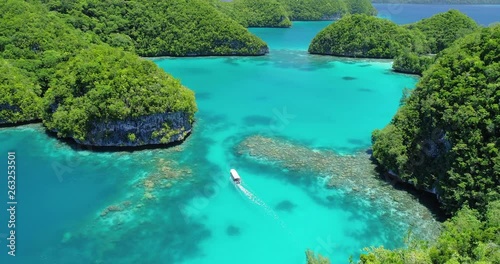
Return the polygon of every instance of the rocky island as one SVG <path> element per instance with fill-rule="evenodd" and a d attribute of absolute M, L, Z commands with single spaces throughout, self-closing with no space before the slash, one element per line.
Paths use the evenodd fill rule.
<path fill-rule="evenodd" d="M 210 0 L 210 3 L 220 11 L 246 27 L 292 27 L 292 21 L 311 21 L 336 20 L 348 14 L 360 14 L 375 15 L 377 12 L 369 0 L 234 0 L 230 1 L 218 0 Z"/>
<path fill-rule="evenodd" d="M 393 58 L 397 55 L 406 50 L 413 51 L 420 53 L 424 52 L 423 34 L 418 35 L 388 20 L 378 18 L 362 14 L 347 16 L 330 25 L 318 33 L 312 41 L 309 47 L 309 52 L 313 54 L 319 54 L 349 57 L 374 58 Z"/>
<path fill-rule="evenodd" d="M 309 21 L 332 20 L 338 19 L 347 14 L 361 14 L 374 15 L 378 13 L 369 0 L 277 0 L 285 6 L 290 16 L 291 20 L 298 21 Z"/>
<path fill-rule="evenodd" d="M 186 135 L 190 133 L 196 109 L 194 93 L 181 85 L 179 81 L 175 79 L 156 66 L 153 62 L 139 58 L 131 53 L 101 45 L 89 48 L 61 65 L 44 97 L 44 105 L 43 119 L 44 125 L 49 129 L 56 132 L 59 137 L 71 137 L 80 144 L 98 146 L 136 146 L 158 144 L 165 144 L 184 139 Z"/>
<path fill-rule="evenodd" d="M 309 48 L 309 53 L 318 54 L 362 58 L 394 59 L 393 69 L 397 72 L 416 74 L 420 74 L 432 64 L 435 55 L 451 45 L 456 40 L 480 28 L 476 22 L 466 15 L 456 10 L 451 10 L 410 24 L 401 26 L 385 19 L 361 15 L 348 16 L 330 25 L 319 33 L 312 41 Z"/>

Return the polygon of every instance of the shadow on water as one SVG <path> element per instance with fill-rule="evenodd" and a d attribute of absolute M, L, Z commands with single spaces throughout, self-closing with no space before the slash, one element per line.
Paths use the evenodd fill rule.
<path fill-rule="evenodd" d="M 267 116 L 257 115 L 250 115 L 252 116 L 247 116 L 243 118 L 243 123 L 247 126 L 270 126 L 268 125 L 272 124 L 273 119 Z"/>
<path fill-rule="evenodd" d="M 195 96 L 196 100 L 208 100 L 212 98 L 212 94 L 207 92 L 196 92 Z"/>
<path fill-rule="evenodd" d="M 289 200 L 283 200 L 275 206 L 275 209 L 279 211 L 284 211 L 290 213 L 294 210 L 297 205 L 293 203 Z"/>
<path fill-rule="evenodd" d="M 240 228 L 237 227 L 233 225 L 228 225 L 226 229 L 226 234 L 229 236 L 239 236 L 241 232 Z"/>
<path fill-rule="evenodd" d="M 369 93 L 374 92 L 374 90 L 366 88 L 360 88 L 358 89 L 357 90 L 357 91 L 362 92 L 368 92 Z"/>
<path fill-rule="evenodd" d="M 238 62 L 242 60 L 239 58 L 233 57 L 229 57 L 224 60 L 224 63 L 234 66 L 239 66 L 239 63 Z"/>
<path fill-rule="evenodd" d="M 355 80 L 358 78 L 349 76 L 345 76 L 341 78 L 344 80 L 349 81 Z"/>
<path fill-rule="evenodd" d="M 369 146 L 371 142 L 367 141 L 366 141 L 362 139 L 348 138 L 347 141 L 348 143 L 355 146 L 355 148 L 359 149 L 362 148 L 366 148 L 366 146 Z"/>

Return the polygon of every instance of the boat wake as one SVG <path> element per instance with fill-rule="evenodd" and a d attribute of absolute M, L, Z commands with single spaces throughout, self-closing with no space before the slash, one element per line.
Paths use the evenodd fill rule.
<path fill-rule="evenodd" d="M 279 217 L 274 210 L 270 207 L 261 199 L 255 195 L 241 184 L 236 185 L 247 198 L 255 204 L 259 206 L 264 209 L 265 212 L 274 219 L 276 220 L 283 230 L 287 233 L 290 238 L 294 243 L 298 244 L 298 241 L 295 235 L 288 229 L 286 225 Z"/>
<path fill-rule="evenodd" d="M 240 184 L 237 184 L 238 187 L 248 199 L 257 205 L 263 208 L 267 214 L 274 218 L 274 219 L 279 221 L 282 226 L 285 227 L 284 224 L 274 210 L 265 203 L 265 202 L 255 195 L 250 191 Z"/>
<path fill-rule="evenodd" d="M 237 186 L 249 200 L 258 205 L 262 207 L 267 211 L 271 211 L 273 210 L 259 198 L 243 186 L 241 184 L 237 184 Z M 276 215 L 274 212 L 272 213 L 275 215 Z"/>
<path fill-rule="evenodd" d="M 298 240 L 297 240 L 295 235 L 289 230 L 284 222 L 280 218 L 273 209 L 269 206 L 261 199 L 251 191 L 249 187 L 246 188 L 244 187 L 240 177 L 236 171 L 232 169 L 230 172 L 231 178 L 235 184 L 235 185 L 248 200 L 257 205 L 264 210 L 266 214 L 272 217 L 281 227 L 288 235 L 294 243 L 298 244 Z"/>

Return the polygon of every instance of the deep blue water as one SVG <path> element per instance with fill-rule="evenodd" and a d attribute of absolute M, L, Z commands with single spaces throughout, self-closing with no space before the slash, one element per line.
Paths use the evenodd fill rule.
<path fill-rule="evenodd" d="M 500 5 L 435 5 L 413 4 L 373 4 L 378 11 L 378 16 L 387 18 L 399 24 L 405 24 L 415 22 L 421 19 L 426 18 L 441 12 L 445 12 L 451 9 L 456 9 L 466 14 L 472 18 L 478 23 L 484 26 L 487 26 L 493 23 L 500 21 Z"/>

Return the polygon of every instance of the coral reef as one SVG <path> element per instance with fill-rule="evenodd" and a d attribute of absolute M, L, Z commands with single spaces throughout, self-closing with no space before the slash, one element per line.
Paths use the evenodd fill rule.
<path fill-rule="evenodd" d="M 365 204 L 369 203 L 373 206 L 379 206 L 383 209 L 381 217 L 392 217 L 396 216 L 405 220 L 400 222 L 402 230 L 412 225 L 412 232 L 424 239 L 433 239 L 439 232 L 439 223 L 429 209 L 420 203 L 416 197 L 405 191 L 399 190 L 392 185 L 397 183 L 385 180 L 375 170 L 375 166 L 370 159 L 370 155 L 366 151 L 356 153 L 352 155 L 341 155 L 330 150 L 316 150 L 283 139 L 254 135 L 246 138 L 235 148 L 236 154 L 261 163 L 280 168 L 286 172 L 295 172 L 287 175 L 304 175 L 318 177 L 324 184 L 326 188 L 336 189 L 335 197 L 330 196 L 326 199 L 334 202 L 338 195 L 356 197 L 357 202 Z"/>

